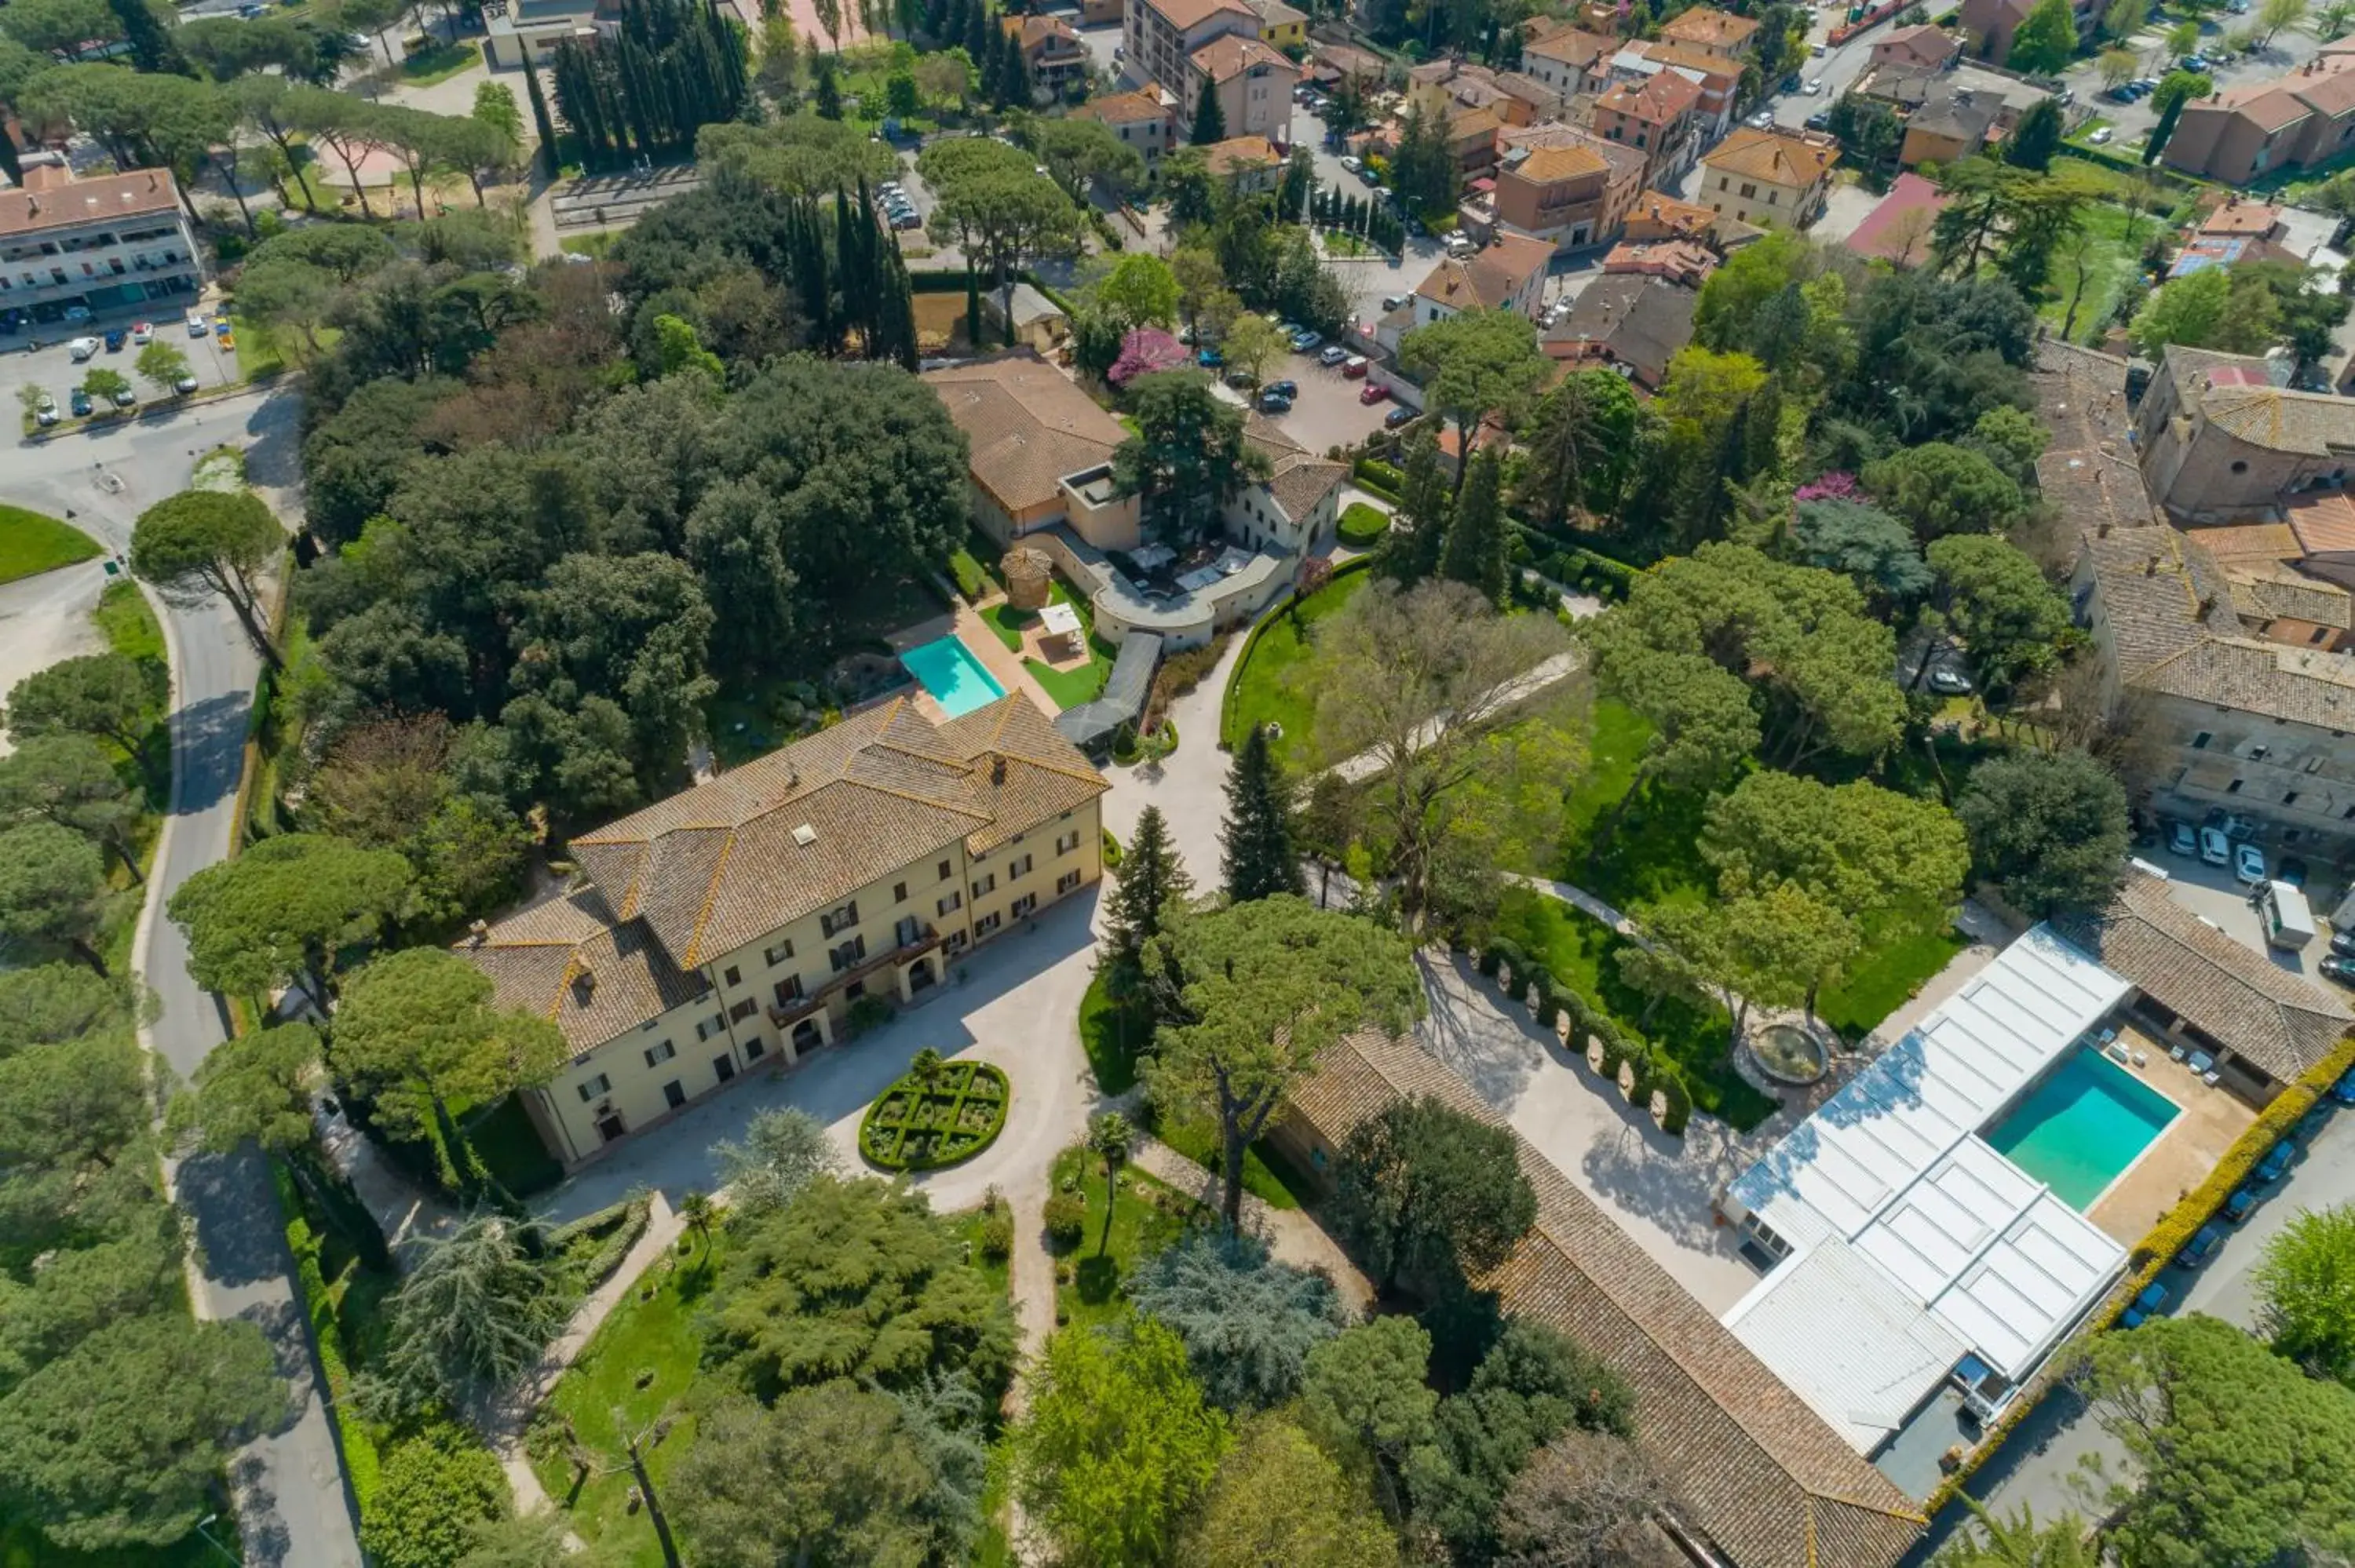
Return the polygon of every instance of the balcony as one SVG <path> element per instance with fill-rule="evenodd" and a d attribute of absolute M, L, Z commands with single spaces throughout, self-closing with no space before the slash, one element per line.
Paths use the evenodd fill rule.
<path fill-rule="evenodd" d="M 936 928 L 924 924 L 913 940 L 887 948 L 830 977 L 825 984 L 787 1005 L 768 1004 L 764 1010 L 773 1025 L 783 1031 L 821 1008 L 836 995 L 851 984 L 888 969 L 910 964 L 943 945 L 943 939 Z"/>

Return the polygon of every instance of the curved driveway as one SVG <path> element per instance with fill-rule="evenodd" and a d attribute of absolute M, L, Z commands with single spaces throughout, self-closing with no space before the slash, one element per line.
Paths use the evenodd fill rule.
<path fill-rule="evenodd" d="M 261 1160 L 252 1153 L 188 1160 L 172 1172 L 177 1196 L 192 1221 L 198 1249 L 190 1278 L 202 1317 L 250 1319 L 268 1334 L 299 1403 L 292 1423 L 250 1446 L 232 1466 L 247 1563 L 304 1568 L 360 1568 L 355 1512 L 335 1447 L 276 1204 Z M 144 1042 L 183 1080 L 227 1034 L 221 1007 L 186 975 L 185 940 L 162 912 L 168 896 L 194 872 L 226 856 L 231 844 L 240 760 L 258 663 L 231 614 L 218 603 L 189 610 L 159 605 L 172 666 L 175 785 L 133 959 L 159 1004 Z M 0 498 L 66 517 L 119 555 L 126 550 L 139 512 L 187 486 L 197 457 L 226 441 L 247 449 L 249 476 L 283 514 L 296 480 L 298 393 L 241 395 L 38 445 L 26 443 L 0 461 Z"/>

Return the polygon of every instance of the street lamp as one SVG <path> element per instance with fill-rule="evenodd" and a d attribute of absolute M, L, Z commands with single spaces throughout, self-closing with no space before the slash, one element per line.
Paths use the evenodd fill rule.
<path fill-rule="evenodd" d="M 206 1527 L 218 1521 L 218 1512 L 206 1515 L 196 1526 L 198 1533 L 202 1536 L 232 1564 L 240 1564 L 240 1560 L 228 1550 Z"/>

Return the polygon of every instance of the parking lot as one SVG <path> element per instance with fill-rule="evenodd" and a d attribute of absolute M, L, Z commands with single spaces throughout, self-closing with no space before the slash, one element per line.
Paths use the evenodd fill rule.
<path fill-rule="evenodd" d="M 2301 950 L 2286 949 L 2268 943 L 2262 915 L 2251 901 L 2251 885 L 2241 881 L 2231 865 L 2212 865 L 2198 855 L 2170 852 L 2162 844 L 2138 852 L 2145 860 L 2169 875 L 2170 896 L 2178 905 L 2285 969 L 2303 976 L 2325 990 L 2345 997 L 2349 993 L 2319 973 L 2318 962 L 2328 954 L 2328 931 L 2324 929 Z M 2306 892 L 2318 925 L 2324 922 L 2346 889 L 2325 867 L 2315 865 L 2303 874 Z M 2265 850 L 2267 871 L 2279 874 L 2283 857 Z"/>
<path fill-rule="evenodd" d="M 109 314 L 89 323 L 27 328 L 4 342 L 13 387 L 36 386 L 51 394 L 62 413 L 69 409 L 69 395 L 92 369 L 112 369 L 128 380 L 141 407 L 171 397 L 173 394 L 141 376 L 135 367 L 139 350 L 129 335 L 138 322 L 146 321 L 155 327 L 155 340 L 181 350 L 200 389 L 237 383 L 240 378 L 237 355 L 208 331 L 201 341 L 191 336 L 183 322 L 187 302 L 151 301 L 152 314 Z M 117 328 L 125 334 L 120 349 L 110 351 L 102 346 L 87 361 L 75 361 L 69 344 L 76 336 L 99 337 Z M 208 323 L 213 305 L 205 306 Z"/>

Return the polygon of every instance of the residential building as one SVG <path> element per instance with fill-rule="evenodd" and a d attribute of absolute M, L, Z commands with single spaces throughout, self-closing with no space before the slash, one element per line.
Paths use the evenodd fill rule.
<path fill-rule="evenodd" d="M 1654 240 L 1622 240 L 1606 254 L 1603 267 L 1604 275 L 1629 275 L 1660 278 L 1697 291 L 1720 264 L 1720 258 L 1705 242 L 1687 239 L 1657 239 Z"/>
<path fill-rule="evenodd" d="M 1594 146 L 1568 142 L 1556 145 L 1512 148 L 1500 159 L 1496 175 L 1495 211 L 1506 232 L 1543 240 L 1561 251 L 1572 251 L 1610 242 L 1622 229 L 1642 179 L 1640 159 L 1632 170 L 1619 170 Z"/>
<path fill-rule="evenodd" d="M 1157 169 L 1163 154 L 1177 143 L 1175 100 L 1157 87 L 1149 85 L 1143 89 L 1094 99 L 1071 111 L 1071 117 L 1098 120 L 1114 131 L 1123 142 L 1137 148 L 1151 170 Z"/>
<path fill-rule="evenodd" d="M 1639 80 L 1611 83 L 1593 101 L 1592 128 L 1597 134 L 1643 152 L 1647 160 L 1646 184 L 1653 186 L 1672 182 L 1690 167 L 1695 154 L 1702 91 L 1697 84 L 1676 71 L 1663 70 Z"/>
<path fill-rule="evenodd" d="M 1542 305 L 1543 285 L 1554 248 L 1548 240 L 1503 233 L 1467 258 L 1444 258 L 1416 289 L 1412 307 L 1414 325 L 1419 327 L 1470 311 L 1511 310 L 1535 321 Z"/>
<path fill-rule="evenodd" d="M 1345 79 L 1353 79 L 1366 90 L 1379 90 L 1386 79 L 1388 66 L 1380 56 L 1353 46 L 1318 42 L 1313 47 L 1308 68 L 1308 78 L 1328 90 Z"/>
<path fill-rule="evenodd" d="M 1686 45 L 1704 51 L 1739 69 L 1746 63 L 1752 42 L 1761 26 L 1761 22 L 1700 5 L 1683 11 L 1661 26 L 1658 37 L 1662 41 L 1674 45 Z"/>
<path fill-rule="evenodd" d="M 1192 55 L 1217 37 L 1238 35 L 1256 40 L 1261 23 L 1259 16 L 1243 0 L 1128 0 L 1124 17 L 1124 80 L 1132 84 L 1157 83 L 1183 96 L 1182 113 L 1189 123 L 1194 110 Z M 1229 131 L 1239 134 L 1242 129 L 1229 120 Z"/>
<path fill-rule="evenodd" d="M 1996 66 L 2004 66 L 2020 25 L 2033 9 L 2037 0 L 1964 0 L 1956 19 L 1970 54 L 1976 58 Z M 2100 22 L 2104 8 L 2099 0 L 2073 0 L 2072 9 L 2080 40 L 2089 38 Z"/>
<path fill-rule="evenodd" d="M 14 323 L 48 324 L 61 321 L 69 310 L 100 313 L 130 312 L 153 302 L 191 302 L 204 285 L 199 255 L 174 175 L 165 168 L 76 179 L 59 154 L 20 154 L 24 183 L 0 191 L 0 318 Z"/>
<path fill-rule="evenodd" d="M 1523 43 L 1520 69 L 1567 100 L 1600 90 L 1607 72 L 1609 59 L 1622 48 L 1617 38 L 1575 28 L 1565 28 Z"/>
<path fill-rule="evenodd" d="M 1127 432 L 1071 379 L 1027 347 L 931 371 L 923 376 L 969 442 L 969 482 L 975 520 L 986 535 L 1002 546 L 1063 524 L 1099 550 L 1134 550 L 1142 542 L 1138 498 L 1121 495 L 1112 479 L 1112 459 Z"/>
<path fill-rule="evenodd" d="M 1917 173 L 1902 173 L 1881 201 L 1849 236 L 1845 246 L 1852 253 L 1869 260 L 1886 260 L 1908 269 L 1928 260 L 1936 215 L 1950 200 L 1933 182 Z"/>
<path fill-rule="evenodd" d="M 2288 76 L 2232 89 L 2186 105 L 2160 158 L 2169 168 L 2233 185 L 2244 185 L 2270 170 L 2312 167 L 2339 156 L 2355 141 L 2355 53 L 2319 55 Z"/>
<path fill-rule="evenodd" d="M 2263 513 L 2286 493 L 2344 484 L 2355 464 L 2355 402 L 2327 393 L 2298 392 L 2279 385 L 2287 368 L 2275 360 L 2170 345 L 2137 410 L 2141 471 L 2152 498 L 2180 522 L 2240 522 Z"/>
<path fill-rule="evenodd" d="M 1528 127 L 1559 113 L 1565 97 L 1543 79 L 1520 72 L 1498 72 L 1480 65 L 1449 58 L 1413 68 L 1409 74 L 1408 102 L 1435 120 L 1454 120 L 1468 110 L 1492 109 L 1504 124 Z"/>
<path fill-rule="evenodd" d="M 2227 192 L 2222 201 L 2216 204 L 2199 220 L 2197 231 L 2200 236 L 2230 238 L 2245 238 L 2277 242 L 2286 239 L 2287 232 L 2282 206 L 2244 199 L 2236 192 Z"/>
<path fill-rule="evenodd" d="M 1505 96 L 1497 106 L 1511 125 L 1528 126 L 1559 120 L 1568 110 L 1570 98 L 1533 75 L 1519 71 L 1498 72 L 1495 82 Z"/>
<path fill-rule="evenodd" d="M 1873 45 L 1869 59 L 1872 66 L 1894 65 L 1923 69 L 1939 69 L 1953 62 L 1961 53 L 1961 44 L 1951 35 L 1927 23 L 1892 29 Z"/>
<path fill-rule="evenodd" d="M 1065 312 L 1034 285 L 1018 281 L 1011 291 L 1013 340 L 1044 356 L 1058 352 L 1070 336 L 1071 325 Z M 990 331 L 1000 334 L 1000 342 L 1007 328 L 1006 302 L 998 290 L 991 289 L 982 292 L 983 316 Z"/>
<path fill-rule="evenodd" d="M 1232 33 L 1219 36 L 1190 54 L 1180 132 L 1190 130 L 1192 109 L 1207 86 L 1217 94 L 1229 137 L 1257 136 L 1281 143 L 1288 142 L 1293 88 L 1299 78 L 1296 69 L 1286 58 L 1254 36 Z"/>
<path fill-rule="evenodd" d="M 1624 238 L 1635 240 L 1678 238 L 1709 239 L 1721 218 L 1711 209 L 1666 194 L 1656 189 L 1641 189 L 1627 217 Z"/>
<path fill-rule="evenodd" d="M 619 6 L 611 0 L 507 0 L 504 5 L 486 5 L 484 9 L 485 49 L 492 69 L 521 69 L 527 62 L 548 62 L 559 44 L 568 40 L 592 41 L 600 35 L 599 21 L 612 25 L 618 20 Z"/>
<path fill-rule="evenodd" d="M 1044 95 L 1061 97 L 1076 83 L 1086 82 L 1091 58 L 1085 45 L 1070 24 L 1056 16 L 1002 16 L 1000 24 L 1007 33 L 1017 35 L 1035 90 Z"/>
<path fill-rule="evenodd" d="M 1308 15 L 1279 0 L 1246 0 L 1261 19 L 1259 37 L 1273 48 L 1285 51 L 1305 48 L 1307 42 Z"/>
<path fill-rule="evenodd" d="M 1210 145 L 1206 152 L 1207 171 L 1214 177 L 1225 180 L 1237 194 L 1251 195 L 1273 190 L 1282 176 L 1284 162 L 1265 136 L 1235 136 Z"/>
<path fill-rule="evenodd" d="M 1623 271 L 1597 277 L 1578 295 L 1568 314 L 1545 332 L 1541 345 L 1547 354 L 1568 368 L 1614 366 L 1643 392 L 1656 393 L 1663 383 L 1670 358 L 1691 340 L 1698 295 L 1695 289 L 1664 278 Z"/>
<path fill-rule="evenodd" d="M 1926 162 L 1944 164 L 1977 154 L 1989 138 L 2002 108 L 2001 102 L 1949 84 L 1932 91 L 1904 118 L 1904 134 L 1899 153 L 1899 164 L 1909 171 Z"/>
<path fill-rule="evenodd" d="M 1851 91 L 1887 105 L 1904 118 L 1925 107 L 1967 92 L 1973 101 L 1994 106 L 1989 135 L 2006 135 L 2032 105 L 2053 96 L 2051 90 L 2014 74 L 1966 59 L 1956 59 L 1939 69 L 1895 62 L 1869 67 L 1853 83 Z"/>
<path fill-rule="evenodd" d="M 1508 1318 L 1553 1326 L 1590 1348 L 1632 1391 L 1636 1445 L 1675 1499 L 1659 1516 L 1678 1546 L 1661 1545 L 1668 1559 L 1769 1568 L 1892 1568 L 1918 1542 L 1925 1526 L 1917 1507 L 1703 1306 L 1605 1210 L 1518 1134 L 1511 1135 L 1518 1161 L 1537 1196 L 1537 1219 L 1505 1263 L 1473 1283 L 1493 1292 Z M 1354 1129 L 1394 1105 L 1428 1097 L 1490 1126 L 1506 1127 L 1495 1109 L 1411 1037 L 1352 1034 L 1318 1054 L 1313 1074 L 1293 1087 L 1270 1136 L 1296 1169 L 1325 1183 Z"/>
<path fill-rule="evenodd" d="M 1726 134 L 1733 126 L 1742 68 L 1696 46 L 1659 40 L 1632 43 L 1613 58 L 1613 74 L 1625 79 L 1671 69 L 1693 82 L 1701 91 L 1696 115 L 1701 143 L 1711 143 Z"/>
<path fill-rule="evenodd" d="M 2038 490 L 2061 513 L 2072 538 L 2089 532 L 2147 527 L 2157 519 L 2134 455 L 2126 360 L 2048 336 L 2039 343 L 2036 366 L 2029 376 L 2039 421 L 2051 436 L 2036 465 Z"/>
<path fill-rule="evenodd" d="M 1221 517 L 1227 535 L 1246 548 L 1297 556 L 1321 555 L 1332 548 L 1337 531 L 1338 494 L 1350 471 L 1346 464 L 1326 460 L 1302 447 L 1275 424 L 1254 410 L 1246 415 L 1246 441 L 1269 462 L 1268 476 L 1245 483 L 1227 504 Z"/>
<path fill-rule="evenodd" d="M 476 932 L 456 949 L 493 980 L 497 1004 L 552 1020 L 575 1053 L 552 1081 L 523 1097 L 550 1152 L 572 1166 L 747 1073 L 834 1044 L 858 1000 L 916 1003 L 948 979 L 943 967 L 1101 878 L 1100 776 L 1026 697 L 1016 694 L 954 720 L 934 721 L 915 699 L 897 697 L 570 842 L 580 873 L 563 893 Z"/>
<path fill-rule="evenodd" d="M 1838 157 L 1838 144 L 1829 138 L 1743 126 L 1724 140 L 1704 158 L 1695 196 L 1719 214 L 1731 211 L 1737 220 L 1770 228 L 1803 228 L 1822 209 L 1831 168 Z"/>
<path fill-rule="evenodd" d="M 1460 109 L 1445 122 L 1445 143 L 1462 178 L 1467 182 L 1483 175 L 1497 163 L 1497 138 L 1508 123 L 1495 108 Z"/>

